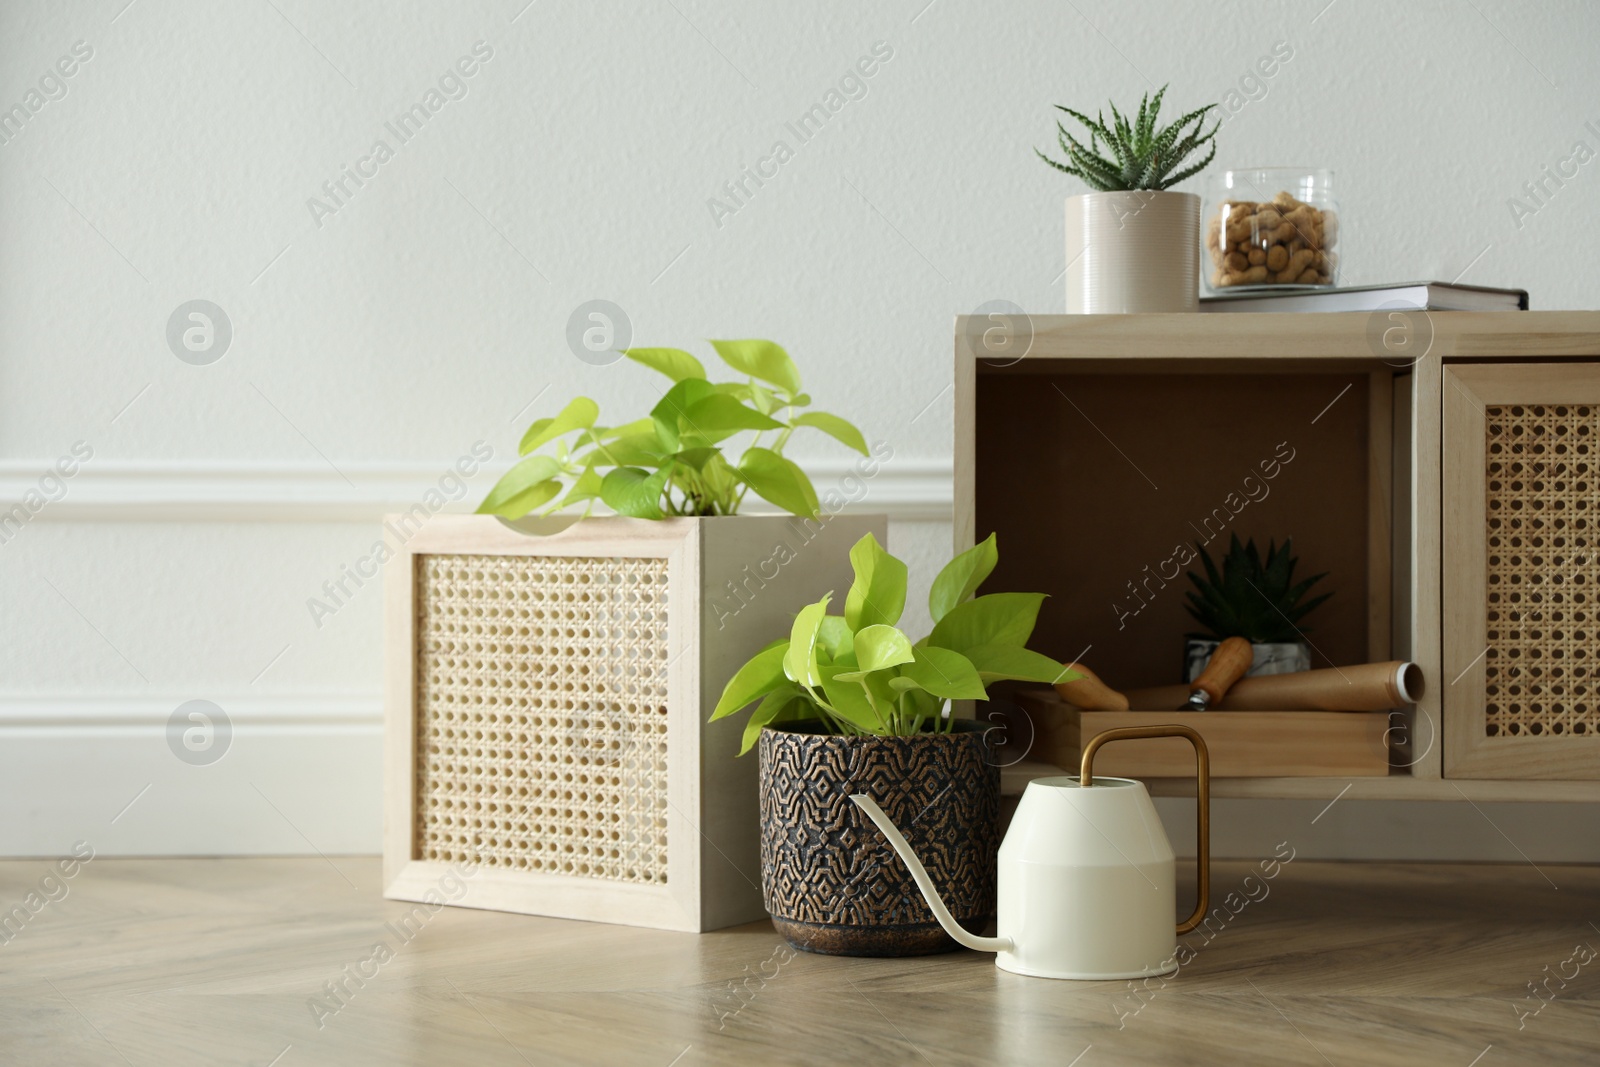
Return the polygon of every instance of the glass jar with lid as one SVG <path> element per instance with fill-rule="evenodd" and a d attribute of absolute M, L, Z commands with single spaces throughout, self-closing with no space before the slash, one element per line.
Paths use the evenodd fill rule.
<path fill-rule="evenodd" d="M 1203 214 L 1203 257 L 1208 291 L 1215 294 L 1289 287 L 1303 289 L 1332 287 L 1337 283 L 1339 210 L 1333 196 L 1333 171 L 1276 167 L 1223 171 L 1211 178 Z"/>

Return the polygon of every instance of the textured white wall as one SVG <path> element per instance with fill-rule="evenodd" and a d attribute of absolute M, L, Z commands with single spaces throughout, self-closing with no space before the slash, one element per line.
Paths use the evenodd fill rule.
<path fill-rule="evenodd" d="M 1348 282 L 1424 277 L 1527 286 L 1537 307 L 1597 307 L 1599 164 L 1588 163 L 1539 210 L 1517 220 L 1507 201 L 1583 143 L 1600 149 L 1600 75 L 1592 61 L 1600 10 L 1585 2 L 1230 3 L 913 0 L 749 5 L 698 0 L 635 4 L 140 0 L 13 0 L 0 11 L 0 107 L 39 105 L 0 147 L 0 482 L 15 499 L 79 441 L 94 453 L 34 523 L 0 546 L 0 706 L 6 797 L 31 815 L 0 847 L 50 852 L 83 835 L 113 851 L 172 847 L 173 813 L 189 811 L 195 848 L 374 849 L 379 590 L 369 587 L 317 628 L 304 602 L 372 543 L 377 506 L 413 499 L 480 439 L 509 458 L 523 423 L 579 391 L 626 415 L 651 398 L 650 375 L 582 362 L 568 349 L 568 318 L 593 298 L 620 305 L 638 343 L 688 345 L 708 336 L 773 336 L 797 355 L 817 401 L 894 445 L 897 468 L 867 498 L 923 520 L 948 513 L 951 317 L 997 297 L 1045 312 L 1061 309 L 1061 197 L 1078 190 L 1031 156 L 1050 137 L 1053 102 L 1089 108 L 1170 82 L 1173 107 L 1235 96 L 1216 166 L 1294 163 L 1338 170 Z M 167 753 L 162 710 L 197 697 L 242 710 L 233 763 L 182 767 Z M 191 299 L 218 304 L 233 329 L 227 352 L 208 366 L 181 362 L 167 344 L 168 318 Z M 926 578 L 949 546 L 944 522 L 898 523 L 893 538 Z M 393 155 L 337 205 L 321 187 L 370 155 L 381 138 Z M 778 172 L 739 203 L 723 190 L 782 142 Z M 403 144 L 384 124 L 438 89 L 438 111 Z M 839 88 L 845 103 L 803 144 L 787 126 Z M 1476 814 L 1451 808 L 1466 854 L 1483 834 Z M 1259 84 L 1249 74 L 1282 41 L 1294 56 Z M 1372 832 L 1404 840 L 1406 812 L 1385 807 Z M 799 453 L 826 471 L 841 455 L 824 442 Z M 842 84 L 867 56 L 872 76 Z"/>

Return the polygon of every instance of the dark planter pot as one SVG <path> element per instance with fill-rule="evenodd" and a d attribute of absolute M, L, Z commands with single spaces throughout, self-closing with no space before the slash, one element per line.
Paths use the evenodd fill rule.
<path fill-rule="evenodd" d="M 814 953 L 861 956 L 915 956 L 950 951 L 958 947 L 934 920 L 904 863 L 849 796 L 857 792 L 869 794 L 898 826 L 921 859 L 940 894 L 962 926 L 980 934 L 995 913 L 1000 773 L 984 736 L 990 724 L 959 719 L 955 732 L 904 737 L 847 737 L 827 733 L 821 723 L 797 723 L 763 729 L 759 742 L 762 888 L 767 909 L 777 930 L 796 948 Z"/>

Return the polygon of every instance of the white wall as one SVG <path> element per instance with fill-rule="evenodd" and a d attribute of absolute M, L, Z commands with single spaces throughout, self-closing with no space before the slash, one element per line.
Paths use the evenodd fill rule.
<path fill-rule="evenodd" d="M 479 439 L 509 458 L 524 422 L 582 391 L 622 417 L 650 398 L 650 375 L 580 362 L 565 340 L 573 309 L 599 297 L 625 308 L 636 342 L 693 346 L 708 336 L 780 338 L 799 359 L 817 401 L 891 443 L 897 456 L 866 501 L 895 514 L 894 541 L 926 578 L 948 547 L 951 317 L 997 297 L 1048 313 L 1062 307 L 1060 198 L 1078 190 L 1031 156 L 1050 137 L 1053 102 L 1091 108 L 1171 80 L 1173 106 L 1220 99 L 1282 40 L 1294 55 L 1225 125 L 1218 166 L 1301 163 L 1338 169 L 1349 283 L 1424 277 L 1527 286 L 1538 308 L 1597 306 L 1596 163 L 1519 225 L 1506 202 L 1581 141 L 1600 149 L 1599 10 L 1584 3 L 1231 3 L 900 0 L 890 3 L 451 3 L 153 0 L 13 1 L 0 10 L 0 108 L 23 102 L 60 57 L 93 51 L 0 151 L 0 501 L 17 499 L 79 441 L 93 453 L 56 501 L 0 548 L 0 796 L 7 803 L 0 852 L 58 852 L 79 836 L 113 851 L 372 851 L 378 844 L 379 593 L 374 584 L 317 627 L 305 602 L 376 538 L 375 514 L 415 500 Z M 1419 836 L 1491 859 L 1508 851 L 1471 808 L 1342 804 L 1318 824 L 1329 854 L 1403 854 Z M 167 748 L 168 715 L 191 698 L 221 705 L 236 728 L 229 754 L 213 766 L 184 765 Z M 1600 855 L 1592 813 L 1526 807 L 1513 835 L 1531 856 Z M 199 298 L 222 307 L 234 332 L 225 355 L 206 366 L 179 361 L 165 338 L 174 309 Z M 406 144 L 384 128 L 481 41 L 491 56 Z M 810 142 L 786 130 L 879 43 L 891 56 Z M 306 202 L 383 138 L 395 154 L 335 212 L 316 219 Z M 794 155 L 732 215 L 707 204 L 782 139 Z M 1285 806 L 1238 806 L 1241 841 L 1274 835 Z M 843 457 L 823 443 L 801 453 L 823 480 Z"/>

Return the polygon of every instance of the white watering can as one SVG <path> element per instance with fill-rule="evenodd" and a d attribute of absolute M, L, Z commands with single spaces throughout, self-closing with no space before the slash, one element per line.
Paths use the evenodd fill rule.
<path fill-rule="evenodd" d="M 1170 973 L 1176 969 L 1176 936 L 1196 929 L 1209 908 L 1209 757 L 1201 735 L 1185 725 L 1117 728 L 1097 734 L 1083 749 L 1080 775 L 1036 779 L 1028 783 L 998 853 L 997 937 L 976 936 L 960 926 L 943 903 L 925 869 L 895 826 L 872 798 L 858 793 L 850 798 L 871 818 L 905 863 L 937 921 L 954 940 L 972 950 L 997 952 L 997 966 L 1019 974 L 1058 979 L 1131 979 Z M 1194 747 L 1197 761 L 1198 828 L 1197 847 L 1198 903 L 1193 913 L 1175 928 L 1175 861 L 1171 846 L 1144 784 L 1128 778 L 1092 777 L 1092 756 L 1109 741 L 1170 736 L 1187 738 Z"/>

